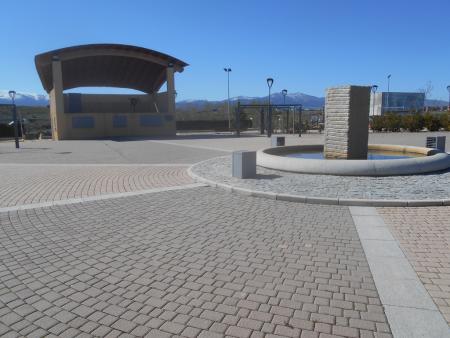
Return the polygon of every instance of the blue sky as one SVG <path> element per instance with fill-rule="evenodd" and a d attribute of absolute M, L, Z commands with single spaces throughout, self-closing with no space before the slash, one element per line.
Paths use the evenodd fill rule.
<path fill-rule="evenodd" d="M 450 83 L 450 29 L 449 24 L 450 0 L 419 1 L 415 0 L 367 1 L 363 0 L 269 1 L 244 0 L 212 1 L 152 1 L 42 0 L 38 1 L 4 1 L 1 6 L 0 29 L 3 42 L 0 55 L 0 88 L 26 92 L 44 93 L 34 66 L 34 54 L 72 45 L 91 43 L 121 43 L 137 45 L 170 54 L 191 64 L 176 79 L 178 99 L 222 99 L 226 97 L 226 74 L 223 70 L 224 65 L 231 67 L 231 95 L 260 96 L 267 94 L 266 77 L 275 78 L 273 91 L 281 91 L 284 87 L 290 92 L 301 92 L 322 97 L 327 87 L 340 84 L 378 84 L 381 90 L 386 90 L 387 84 L 386 76 L 391 73 L 391 91 L 414 91 L 431 81 L 434 87 L 432 98 L 447 100 L 446 86 Z"/>

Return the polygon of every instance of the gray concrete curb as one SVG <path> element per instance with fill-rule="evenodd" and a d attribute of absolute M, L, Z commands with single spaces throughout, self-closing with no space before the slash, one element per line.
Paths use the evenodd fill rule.
<path fill-rule="evenodd" d="M 237 187 L 227 184 L 213 181 L 200 176 L 194 173 L 191 169 L 196 165 L 205 161 L 202 161 L 190 166 L 187 171 L 189 176 L 195 180 L 206 184 L 210 186 L 224 189 L 232 193 L 238 193 L 250 196 L 300 203 L 331 205 L 356 206 L 379 207 L 417 207 L 440 206 L 446 206 L 450 205 L 450 199 L 408 200 L 392 200 L 370 199 L 358 199 L 338 198 L 316 197 L 268 192 Z"/>

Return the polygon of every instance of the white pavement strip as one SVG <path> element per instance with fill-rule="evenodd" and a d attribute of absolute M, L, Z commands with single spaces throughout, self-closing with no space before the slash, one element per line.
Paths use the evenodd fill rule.
<path fill-rule="evenodd" d="M 450 329 L 446 322 L 416 274 L 399 245 L 390 232 L 382 217 L 378 214 L 376 209 L 372 207 L 358 207 L 350 206 L 350 211 L 367 258 L 370 269 L 394 337 L 399 338 L 414 338 L 418 337 L 437 338 L 450 337 Z"/>
<path fill-rule="evenodd" d="M 93 196 L 76 198 L 63 200 L 53 201 L 31 204 L 22 205 L 9 207 L 4 207 L 0 208 L 0 212 L 7 212 L 23 210 L 39 208 L 71 204 L 110 199 L 128 197 L 161 192 L 181 190 L 207 186 L 206 184 L 198 183 L 195 183 L 178 186 L 157 188 L 142 190 L 128 192 L 108 194 Z"/>
<path fill-rule="evenodd" d="M 215 151 L 228 152 L 230 153 L 234 151 L 230 150 L 229 150 L 221 148 L 205 146 L 189 144 L 185 144 L 176 142 L 165 141 L 157 140 L 151 140 L 151 142 L 165 144 L 177 146 L 182 147 L 192 148 L 199 149 L 211 150 Z"/>
<path fill-rule="evenodd" d="M 53 166 L 58 167 L 122 167 L 126 166 L 133 167 L 188 167 L 192 165 L 192 163 L 188 164 L 189 163 L 158 163 L 154 164 L 138 163 L 121 163 L 123 164 L 116 163 L 112 164 L 106 163 L 85 163 L 87 164 L 79 163 L 0 163 L 0 167 L 17 166 L 34 167 L 38 166 L 43 167 Z"/>

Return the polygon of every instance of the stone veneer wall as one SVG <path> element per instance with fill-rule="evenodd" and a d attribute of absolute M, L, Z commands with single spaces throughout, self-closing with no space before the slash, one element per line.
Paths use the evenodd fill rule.
<path fill-rule="evenodd" d="M 325 109 L 325 132 L 324 157 L 328 159 L 366 159 L 368 150 L 368 133 L 370 98 L 370 93 L 371 87 L 365 86 L 354 86 L 348 85 L 346 86 L 332 87 L 327 90 Z"/>

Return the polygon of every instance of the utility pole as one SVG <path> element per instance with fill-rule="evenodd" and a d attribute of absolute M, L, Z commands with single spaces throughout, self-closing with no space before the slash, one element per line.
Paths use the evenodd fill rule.
<path fill-rule="evenodd" d="M 274 81 L 273 78 L 268 78 L 266 79 L 269 90 L 268 105 L 268 112 L 267 131 L 267 136 L 270 137 L 271 137 L 272 133 L 272 118 L 271 99 L 271 88 L 273 84 Z"/>
<path fill-rule="evenodd" d="M 286 132 L 288 131 L 289 127 L 289 110 L 287 110 L 286 115 Z M 285 101 L 287 93 L 288 92 L 287 89 L 283 89 L 281 93 L 282 93 L 283 97 L 283 105 L 287 104 L 285 102 Z"/>
<path fill-rule="evenodd" d="M 387 92 L 386 105 L 385 109 L 389 108 L 389 104 L 390 88 L 390 81 L 391 75 L 390 73 L 387 77 L 388 81 L 388 88 Z"/>
<path fill-rule="evenodd" d="M 12 100 L 13 118 L 14 129 L 15 147 L 16 148 L 18 149 L 20 147 L 19 144 L 18 129 L 17 112 L 15 102 L 15 98 L 16 92 L 12 90 L 10 92 L 9 90 L 9 95 Z"/>

